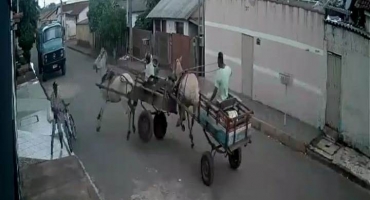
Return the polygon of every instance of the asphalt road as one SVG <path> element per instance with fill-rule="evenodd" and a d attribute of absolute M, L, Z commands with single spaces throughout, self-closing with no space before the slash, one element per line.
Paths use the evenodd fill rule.
<path fill-rule="evenodd" d="M 227 159 L 218 154 L 215 159 L 215 174 L 213 186 L 209 187 L 203 185 L 200 174 L 200 160 L 202 153 L 210 148 L 199 126 L 195 126 L 195 148 L 191 150 L 188 135 L 175 127 L 176 117 L 169 117 L 168 121 L 169 127 L 164 141 L 158 141 L 154 138 L 147 144 L 142 143 L 137 134 L 132 135 L 131 140 L 126 142 L 127 116 L 121 104 L 112 104 L 107 106 L 104 116 L 100 133 L 95 132 L 96 122 L 96 117 L 103 102 L 98 89 L 94 84 L 99 78 L 92 68 L 94 60 L 77 52 L 67 49 L 67 74 L 62 77 L 59 73 L 49 76 L 49 80 L 44 85 L 50 92 L 53 81 L 59 82 L 62 97 L 71 103 L 71 110 L 76 122 L 78 134 L 78 140 L 75 146 L 75 152 L 85 165 L 86 169 L 95 182 L 105 199 L 109 200 L 152 199 L 171 200 L 175 199 L 184 200 L 221 200 L 240 199 L 263 200 L 349 200 L 370 200 L 370 193 L 327 167 L 311 159 L 304 155 L 293 151 L 259 132 L 254 131 L 252 144 L 243 149 L 243 156 L 242 165 L 236 172 L 230 169 Z M 35 51 L 32 55 L 33 62 L 37 65 L 37 57 Z"/>

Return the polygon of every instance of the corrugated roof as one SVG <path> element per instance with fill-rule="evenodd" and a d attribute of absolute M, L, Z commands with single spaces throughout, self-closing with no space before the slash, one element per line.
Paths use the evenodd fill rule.
<path fill-rule="evenodd" d="M 195 12 L 198 7 L 198 0 L 161 0 L 148 15 L 147 18 L 157 18 L 178 19 L 183 19 L 188 20 L 194 11 Z"/>
<path fill-rule="evenodd" d="M 89 3 L 88 1 L 84 1 L 82 2 L 71 3 L 69 4 L 64 4 L 62 8 L 64 13 L 69 13 L 67 14 L 73 15 L 75 16 L 80 14 L 80 12 L 86 8 L 87 6 L 88 8 Z"/>
<path fill-rule="evenodd" d="M 355 7 L 362 9 L 364 9 L 368 11 L 370 11 L 370 0 L 357 0 L 355 4 Z"/>
<path fill-rule="evenodd" d="M 146 9 L 146 0 L 132 0 L 132 11 L 135 12 L 144 12 Z M 127 0 L 119 0 L 117 3 L 121 6 L 125 8 L 126 10 L 127 4 Z"/>

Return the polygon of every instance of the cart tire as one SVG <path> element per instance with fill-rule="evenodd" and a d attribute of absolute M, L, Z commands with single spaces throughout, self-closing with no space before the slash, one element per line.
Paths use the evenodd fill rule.
<path fill-rule="evenodd" d="M 155 137 L 159 140 L 162 140 L 165 136 L 167 129 L 167 120 L 165 115 L 164 112 L 160 112 L 156 114 L 155 113 L 154 120 L 153 129 Z"/>
<path fill-rule="evenodd" d="M 212 185 L 214 176 L 214 163 L 213 158 L 210 152 L 208 151 L 207 151 L 203 153 L 201 160 L 201 172 L 203 183 L 208 186 Z"/>
<path fill-rule="evenodd" d="M 242 152 L 240 147 L 236 149 L 232 152 L 233 153 L 228 155 L 228 156 L 230 167 L 235 170 L 239 168 L 241 164 L 242 156 Z"/>
<path fill-rule="evenodd" d="M 153 133 L 153 120 L 152 116 L 150 112 L 145 110 L 141 112 L 141 113 L 138 120 L 138 130 L 139 136 L 142 141 L 146 143 L 149 142 L 152 137 Z"/>

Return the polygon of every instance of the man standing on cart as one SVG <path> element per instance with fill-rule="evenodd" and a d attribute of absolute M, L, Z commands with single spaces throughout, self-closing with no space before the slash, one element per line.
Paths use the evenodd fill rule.
<path fill-rule="evenodd" d="M 230 78 L 232 74 L 231 68 L 224 63 L 223 53 L 219 51 L 218 55 L 218 59 L 217 61 L 219 69 L 220 70 L 217 70 L 214 83 L 215 85 L 210 101 L 213 102 L 214 100 L 218 103 L 219 103 L 227 99 L 229 95 L 228 91 L 229 89 L 229 84 Z"/>

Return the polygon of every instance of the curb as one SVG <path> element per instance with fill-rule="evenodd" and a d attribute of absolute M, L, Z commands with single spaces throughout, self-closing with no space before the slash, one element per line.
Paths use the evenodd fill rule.
<path fill-rule="evenodd" d="M 87 53 L 84 51 L 74 47 L 71 45 L 66 45 L 67 47 L 68 48 L 75 51 L 83 54 L 91 57 L 94 56 L 90 53 Z"/>
<path fill-rule="evenodd" d="M 328 159 L 315 152 L 309 148 L 307 148 L 307 154 L 310 158 L 319 162 L 322 164 L 327 166 L 339 174 L 343 176 L 353 182 L 368 190 L 370 190 L 370 184 L 358 177 L 353 174 L 345 169 L 338 166 L 339 165 L 334 164 Z"/>
<path fill-rule="evenodd" d="M 259 131 L 260 131 L 266 135 L 271 137 L 279 141 L 286 146 L 287 146 L 294 150 L 299 152 L 306 153 L 308 144 L 305 144 L 305 143 L 295 139 L 285 132 L 262 120 L 252 117 L 251 121 L 252 125 L 253 128 Z"/>

